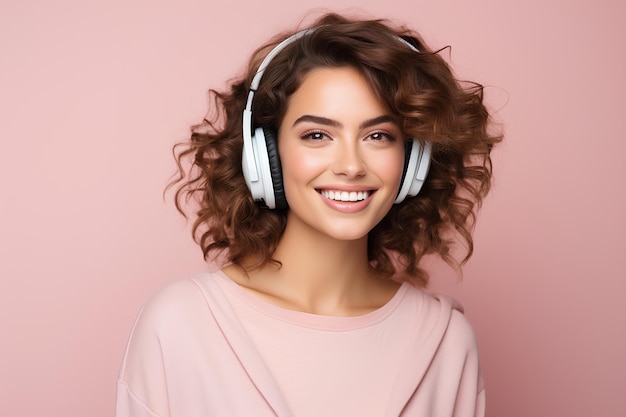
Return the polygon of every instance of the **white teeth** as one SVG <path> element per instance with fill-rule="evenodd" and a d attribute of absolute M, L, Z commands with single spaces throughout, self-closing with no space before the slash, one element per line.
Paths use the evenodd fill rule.
<path fill-rule="evenodd" d="M 360 201 L 366 199 L 369 195 L 369 191 L 353 191 L 351 192 L 335 190 L 320 190 L 321 194 L 325 197 L 332 200 L 338 201 L 351 202 Z"/>

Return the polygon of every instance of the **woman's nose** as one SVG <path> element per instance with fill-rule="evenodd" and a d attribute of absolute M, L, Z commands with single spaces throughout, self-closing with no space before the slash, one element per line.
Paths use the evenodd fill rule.
<path fill-rule="evenodd" d="M 350 143 L 338 144 L 334 152 L 332 170 L 334 174 L 348 176 L 346 177 L 353 178 L 364 175 L 366 171 L 366 165 L 358 146 L 358 144 Z"/>

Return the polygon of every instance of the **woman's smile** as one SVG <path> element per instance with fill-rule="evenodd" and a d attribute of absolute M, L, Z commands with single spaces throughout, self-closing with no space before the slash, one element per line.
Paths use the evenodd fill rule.
<path fill-rule="evenodd" d="M 318 190 L 325 204 L 332 209 L 344 213 L 356 213 L 366 208 L 372 200 L 373 192 L 369 190 L 359 191 L 333 190 Z"/>

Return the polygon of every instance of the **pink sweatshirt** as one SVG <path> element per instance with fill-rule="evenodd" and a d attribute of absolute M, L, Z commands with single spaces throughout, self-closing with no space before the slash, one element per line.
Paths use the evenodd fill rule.
<path fill-rule="evenodd" d="M 132 330 L 118 382 L 116 417 L 305 416 L 390 416 L 441 417 L 484 416 L 484 393 L 474 333 L 457 306 L 445 297 L 435 298 L 405 283 L 387 304 L 376 311 L 357 317 L 328 317 L 282 309 L 247 293 L 220 271 L 203 274 L 173 283 L 159 292 L 144 305 Z"/>

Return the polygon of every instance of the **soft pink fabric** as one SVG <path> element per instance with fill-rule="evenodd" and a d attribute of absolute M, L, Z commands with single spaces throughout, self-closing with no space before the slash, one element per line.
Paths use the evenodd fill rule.
<path fill-rule="evenodd" d="M 359 317 L 335 317 L 319 316 L 282 309 L 258 299 L 242 290 L 218 270 L 173 283 L 159 292 L 143 307 L 133 328 L 118 381 L 117 417 L 304 416 L 389 416 L 452 417 L 484 415 L 484 392 L 473 330 L 448 298 L 435 298 L 405 283 L 393 299 L 379 310 Z M 358 369 L 352 355 L 362 355 L 363 375 L 344 374 L 345 369 Z M 304 385 L 291 371 L 294 367 L 303 373 Z M 363 346 L 364 342 L 383 346 Z M 378 361 L 364 360 L 376 356 Z M 382 350 L 390 354 L 376 355 Z M 287 355 L 283 364 L 280 355 Z"/>

